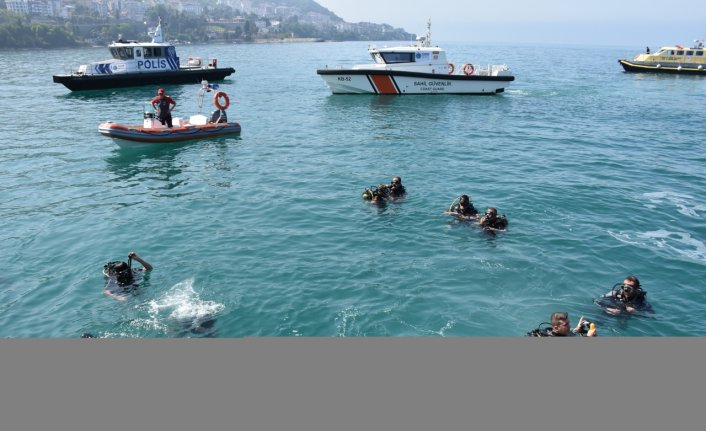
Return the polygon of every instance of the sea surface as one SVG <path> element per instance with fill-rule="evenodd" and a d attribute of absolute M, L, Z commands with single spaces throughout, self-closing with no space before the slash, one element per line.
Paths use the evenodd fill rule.
<path fill-rule="evenodd" d="M 113 338 L 296 336 L 348 337 L 373 336 L 523 336 L 557 311 L 568 311 L 574 325 L 582 315 L 596 323 L 601 336 L 706 336 L 706 133 L 706 77 L 624 74 L 616 59 L 633 56 L 643 48 L 553 45 L 483 45 L 437 41 L 456 65 L 508 63 L 517 78 L 504 94 L 493 96 L 332 96 L 316 68 L 368 62 L 367 42 L 177 46 L 179 56 L 216 57 L 220 66 L 234 66 L 237 72 L 220 85 L 232 98 L 228 116 L 242 124 L 242 136 L 151 148 L 122 149 L 96 131 L 99 122 L 141 123 L 143 105 L 157 93 L 154 86 L 72 93 L 51 77 L 85 62 L 107 58 L 106 48 L 4 51 L 0 65 L 0 245 L 0 338 L 75 338 L 84 333 Z M 652 316 L 612 317 L 592 302 L 629 274 L 638 275 L 655 312 Z M 103 267 L 107 261 L 124 260 L 134 250 L 155 268 L 125 302 L 104 295 Z M 496 207 L 510 220 L 509 231 L 491 235 L 442 213 L 461 194 L 469 194 L 477 208 Z M 404 200 L 376 208 L 360 198 L 365 187 L 388 181 L 399 174 L 409 194 Z M 164 88 L 179 103 L 173 115 L 187 117 L 197 112 L 197 85 L 169 85 Z M 208 100 L 203 112 L 214 109 Z"/>

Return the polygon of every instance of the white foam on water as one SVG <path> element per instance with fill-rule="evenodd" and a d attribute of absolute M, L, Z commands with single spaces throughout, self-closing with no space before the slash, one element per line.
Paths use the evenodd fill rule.
<path fill-rule="evenodd" d="M 449 320 L 451 321 L 447 321 L 446 325 L 437 333 L 443 337 L 444 336 L 445 336 L 446 331 L 454 328 L 456 322 L 453 320 Z"/>
<path fill-rule="evenodd" d="M 702 264 L 706 264 L 706 244 L 685 232 L 672 232 L 662 229 L 659 230 L 641 233 L 607 232 L 614 238 L 624 243 L 649 249 L 673 258 L 684 259 L 697 262 Z"/>
<path fill-rule="evenodd" d="M 706 204 L 702 204 L 695 202 L 695 198 L 691 195 L 672 192 L 654 192 L 642 194 L 644 197 L 648 199 L 650 203 L 645 206 L 651 209 L 655 209 L 669 205 L 675 207 L 679 213 L 692 218 L 702 218 L 701 214 L 706 212 Z"/>
<path fill-rule="evenodd" d="M 348 328 L 349 322 L 354 323 L 356 318 L 359 314 L 359 310 L 352 306 L 351 306 L 339 312 L 336 318 L 337 324 L 337 337 L 345 337 Z"/>
<path fill-rule="evenodd" d="M 193 278 L 178 283 L 171 288 L 160 298 L 150 301 L 148 305 L 150 315 L 152 319 L 152 324 L 154 329 L 165 330 L 165 319 L 168 327 L 175 323 L 184 326 L 186 330 L 198 329 L 202 323 L 212 319 L 226 307 L 223 304 L 212 301 L 208 301 L 202 300 L 197 292 L 193 289 L 194 282 Z"/>

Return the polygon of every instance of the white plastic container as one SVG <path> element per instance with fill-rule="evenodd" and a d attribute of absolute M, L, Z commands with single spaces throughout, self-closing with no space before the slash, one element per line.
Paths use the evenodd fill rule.
<path fill-rule="evenodd" d="M 200 114 L 198 114 L 190 117 L 189 122 L 191 125 L 204 125 L 208 124 L 208 117 L 204 115 Z"/>

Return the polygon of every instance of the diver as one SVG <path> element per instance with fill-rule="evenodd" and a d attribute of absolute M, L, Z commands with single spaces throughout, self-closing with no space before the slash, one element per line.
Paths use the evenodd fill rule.
<path fill-rule="evenodd" d="M 496 208 L 488 207 L 486 211 L 484 216 L 478 222 L 481 228 L 481 229 L 493 231 L 498 230 L 505 230 L 508 224 L 508 221 L 505 215 L 498 217 Z"/>
<path fill-rule="evenodd" d="M 217 123 L 226 123 L 228 122 L 227 115 L 225 109 L 217 109 L 212 112 L 209 122 L 214 124 Z"/>
<path fill-rule="evenodd" d="M 379 204 L 384 202 L 384 200 L 392 200 L 404 196 L 406 193 L 405 187 L 402 185 L 400 176 L 394 176 L 390 184 L 380 184 L 377 186 L 372 186 L 365 189 L 362 195 L 363 198 L 371 201 L 371 203 Z"/>
<path fill-rule="evenodd" d="M 647 293 L 643 290 L 637 277 L 633 275 L 629 275 L 620 283 L 615 284 L 610 292 L 595 300 L 596 304 L 603 308 L 606 313 L 614 315 L 619 315 L 625 313 L 631 314 L 640 312 L 653 313 L 651 305 L 645 299 Z"/>
<path fill-rule="evenodd" d="M 387 184 L 381 184 L 371 190 L 371 203 L 380 205 L 385 203 L 385 201 L 389 196 L 389 190 Z"/>
<path fill-rule="evenodd" d="M 595 324 L 588 321 L 581 315 L 578 325 L 571 330 L 568 313 L 564 312 L 556 312 L 551 315 L 551 323 L 541 323 L 539 327 L 527 333 L 527 336 L 534 337 L 563 337 L 582 336 L 593 337 L 597 336 Z"/>
<path fill-rule="evenodd" d="M 384 203 L 384 200 L 388 198 L 390 193 L 388 184 L 378 184 L 380 185 L 367 187 L 361 196 L 365 199 L 369 200 L 373 203 L 377 204 Z"/>
<path fill-rule="evenodd" d="M 464 194 L 459 197 L 449 208 L 448 213 L 455 215 L 462 218 L 477 218 L 478 212 L 471 201 L 469 196 Z"/>
<path fill-rule="evenodd" d="M 402 197 L 406 194 L 406 190 L 401 181 L 401 177 L 396 176 L 392 178 L 392 182 L 387 186 L 388 194 L 389 197 L 394 198 Z"/>
<path fill-rule="evenodd" d="M 127 294 L 134 291 L 139 285 L 137 284 L 140 280 L 139 273 L 152 270 L 153 266 L 144 260 L 134 252 L 128 253 L 128 262 L 120 261 L 109 262 L 104 265 L 103 273 L 107 280 L 104 290 L 105 294 L 113 297 L 119 300 L 123 300 L 127 299 Z M 132 260 L 134 259 L 144 266 L 140 270 L 132 268 Z"/>

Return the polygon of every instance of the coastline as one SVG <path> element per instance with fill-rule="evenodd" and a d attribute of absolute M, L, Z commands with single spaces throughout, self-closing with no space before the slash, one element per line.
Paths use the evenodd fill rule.
<path fill-rule="evenodd" d="M 255 39 L 252 43 L 302 43 L 321 42 L 325 42 L 325 39 L 321 38 L 283 38 L 279 39 Z M 242 43 L 248 43 L 247 41 Z M 242 42 L 237 42 L 240 43 Z"/>

